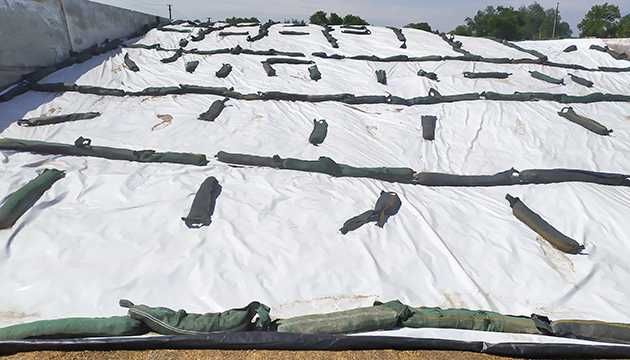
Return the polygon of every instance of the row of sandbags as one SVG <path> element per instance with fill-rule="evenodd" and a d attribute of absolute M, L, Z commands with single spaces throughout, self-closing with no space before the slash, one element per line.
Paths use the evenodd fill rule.
<path fill-rule="evenodd" d="M 244 331 L 270 331 L 301 334 L 345 334 L 362 333 L 403 328 L 427 328 L 467 330 L 553 336 L 609 342 L 630 343 L 630 324 L 583 320 L 551 320 L 541 315 L 522 316 L 506 315 L 491 311 L 460 309 L 444 309 L 437 307 L 411 307 L 396 300 L 383 303 L 375 302 L 373 306 L 321 314 L 315 314 L 272 320 L 269 307 L 259 302 L 253 302 L 242 308 L 237 308 L 218 313 L 199 314 L 162 307 L 152 307 L 145 305 L 137 305 L 127 300 L 121 300 L 120 305 L 127 309 L 127 315 L 104 318 L 65 318 L 53 320 L 45 320 L 11 326 L 0 329 L 0 341 L 30 339 L 53 339 L 99 337 L 135 336 L 153 332 L 163 335 L 201 335 L 214 333 Z"/>

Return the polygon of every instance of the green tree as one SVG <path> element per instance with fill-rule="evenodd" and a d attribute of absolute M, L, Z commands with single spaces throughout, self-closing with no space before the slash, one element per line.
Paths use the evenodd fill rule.
<path fill-rule="evenodd" d="M 342 25 L 343 23 L 343 18 L 341 18 L 338 14 L 334 13 L 331 13 L 328 19 L 328 23 L 331 25 Z"/>
<path fill-rule="evenodd" d="M 618 28 L 616 36 L 620 38 L 630 38 L 630 14 L 625 16 L 619 21 Z"/>
<path fill-rule="evenodd" d="M 309 20 L 311 24 L 321 25 L 325 25 L 328 23 L 327 14 L 326 12 L 320 10 L 316 12 L 312 15 L 311 16 Z"/>
<path fill-rule="evenodd" d="M 365 20 L 358 16 L 352 15 L 353 14 L 349 14 L 343 17 L 343 25 L 370 25 Z"/>
<path fill-rule="evenodd" d="M 418 23 L 410 23 L 406 25 L 405 24 L 405 28 L 410 28 L 432 32 L 432 28 L 431 27 L 428 23 L 424 22 L 420 22 Z"/>
<path fill-rule="evenodd" d="M 614 37 L 617 32 L 617 28 L 620 18 L 621 18 L 618 6 L 606 3 L 602 5 L 594 5 L 589 11 L 578 25 L 582 37 L 594 37 L 605 38 Z"/>
<path fill-rule="evenodd" d="M 455 35 L 466 36 L 470 36 L 472 35 L 470 29 L 465 25 L 459 25 L 452 31 L 450 33 Z"/>

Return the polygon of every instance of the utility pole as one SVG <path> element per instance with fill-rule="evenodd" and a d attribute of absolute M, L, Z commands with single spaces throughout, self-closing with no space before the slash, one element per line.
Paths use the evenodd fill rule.
<path fill-rule="evenodd" d="M 169 14 L 169 21 L 173 22 L 172 21 L 172 5 L 170 4 L 166 5 L 168 6 Z"/>
<path fill-rule="evenodd" d="M 559 2 L 557 2 L 556 10 L 555 14 L 553 27 L 552 34 L 552 39 L 555 39 L 556 29 L 558 16 L 559 8 Z"/>

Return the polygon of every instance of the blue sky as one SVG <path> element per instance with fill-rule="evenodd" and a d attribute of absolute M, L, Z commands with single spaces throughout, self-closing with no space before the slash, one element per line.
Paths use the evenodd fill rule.
<path fill-rule="evenodd" d="M 488 1 L 484 0 L 443 0 L 437 1 L 415 0 L 347 0 L 343 1 L 333 0 L 306 1 L 300 0 L 227 0 L 219 1 L 197 0 L 94 0 L 99 2 L 164 16 L 168 16 L 167 4 L 173 4 L 173 17 L 180 18 L 204 19 L 208 17 L 216 20 L 231 16 L 255 16 L 262 20 L 270 19 L 281 20 L 289 18 L 307 19 L 316 10 L 334 11 L 341 15 L 351 13 L 361 16 L 373 25 L 403 25 L 407 23 L 425 21 L 441 31 L 449 31 L 463 22 L 466 17 L 474 15 L 477 10 L 489 5 L 506 5 L 518 7 L 532 3 L 534 1 L 518 0 Z M 571 26 L 576 34 L 577 24 L 592 5 L 601 3 L 605 1 L 581 0 L 562 0 L 560 4 L 560 14 Z M 608 0 L 608 2 L 619 6 L 623 16 L 630 13 L 630 0 Z M 538 0 L 544 8 L 554 8 L 557 0 Z"/>

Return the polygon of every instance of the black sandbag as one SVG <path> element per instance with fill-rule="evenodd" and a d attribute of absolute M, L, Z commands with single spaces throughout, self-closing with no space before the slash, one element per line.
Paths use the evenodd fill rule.
<path fill-rule="evenodd" d="M 265 60 L 265 62 L 271 65 L 278 64 L 284 64 L 305 65 L 309 65 L 314 63 L 314 61 L 310 60 L 306 60 L 290 58 L 269 58 Z"/>
<path fill-rule="evenodd" d="M 123 47 L 128 48 L 139 48 L 149 50 L 156 50 L 161 49 L 161 45 L 158 43 L 150 45 L 142 44 L 129 44 L 123 45 Z"/>
<path fill-rule="evenodd" d="M 105 96 L 117 96 L 119 97 L 124 96 L 128 93 L 126 91 L 119 89 L 114 89 L 91 86 L 81 85 L 76 87 L 74 90 L 80 93 L 85 94 L 91 94 Z"/>
<path fill-rule="evenodd" d="M 270 77 L 276 76 L 276 72 L 274 68 L 269 64 L 265 62 L 262 62 L 263 68 L 269 78 Z"/>
<path fill-rule="evenodd" d="M 313 123 L 314 127 L 309 137 L 309 142 L 316 146 L 323 143 L 327 135 L 328 124 L 327 124 L 326 120 L 322 119 L 323 120 L 318 121 L 314 118 Z"/>
<path fill-rule="evenodd" d="M 204 40 L 205 38 L 206 33 L 202 30 L 201 30 L 196 34 L 198 35 L 193 35 L 191 36 L 191 40 L 194 42 L 198 42 Z"/>
<path fill-rule="evenodd" d="M 277 91 L 269 91 L 267 92 L 263 92 L 259 93 L 260 97 L 265 100 L 272 100 L 293 101 L 308 101 L 309 96 L 304 94 L 298 94 L 288 93 Z"/>
<path fill-rule="evenodd" d="M 626 54 L 617 53 L 613 51 L 607 46 L 604 47 L 597 45 L 594 44 L 589 47 L 589 49 L 594 50 L 596 50 L 610 54 L 611 56 L 617 60 L 624 60 L 628 57 L 627 56 Z"/>
<path fill-rule="evenodd" d="M 185 70 L 189 73 L 193 73 L 196 69 L 199 64 L 199 61 L 191 61 L 185 63 Z"/>
<path fill-rule="evenodd" d="M 386 96 L 362 95 L 364 96 L 353 96 L 348 98 L 344 100 L 345 103 L 352 104 L 382 104 L 389 103 L 389 98 L 390 97 Z"/>
<path fill-rule="evenodd" d="M 520 171 L 519 176 L 521 183 L 526 184 L 545 184 L 565 182 L 582 182 L 599 184 L 603 185 L 620 186 L 630 186 L 630 175 L 613 173 L 596 172 L 583 170 L 567 169 L 532 169 Z"/>
<path fill-rule="evenodd" d="M 124 63 L 129 70 L 134 72 L 138 72 L 140 70 L 136 63 L 132 60 L 130 58 L 128 53 L 126 53 L 124 57 Z"/>
<path fill-rule="evenodd" d="M 224 78 L 228 76 L 231 72 L 232 71 L 232 67 L 230 64 L 226 64 L 224 63 L 220 69 L 215 73 L 216 77 L 220 78 Z"/>
<path fill-rule="evenodd" d="M 339 46 L 336 38 L 333 37 L 328 30 L 322 30 L 323 35 L 324 35 L 327 40 L 331 45 L 334 48 L 338 48 Z"/>
<path fill-rule="evenodd" d="M 366 30 L 343 30 L 340 32 L 344 33 L 356 35 L 370 35 L 371 33 L 372 32 L 368 29 L 364 29 Z"/>
<path fill-rule="evenodd" d="M 283 160 L 282 167 L 284 169 L 301 171 L 308 172 L 313 172 L 326 174 L 331 176 L 338 177 L 342 175 L 340 167 L 333 159 L 324 156 L 320 156 L 318 160 L 302 160 L 298 159 L 290 158 Z"/>
<path fill-rule="evenodd" d="M 37 177 L 6 197 L 0 208 L 0 229 L 6 229 L 12 227 L 23 214 L 30 209 L 53 184 L 65 176 L 65 172 L 54 169 L 44 169 Z"/>
<path fill-rule="evenodd" d="M 324 52 L 313 52 L 311 55 L 313 56 L 322 58 L 339 60 L 347 58 L 345 56 L 337 54 L 333 54 L 329 55 Z"/>
<path fill-rule="evenodd" d="M 429 97 L 435 99 L 435 103 L 443 103 L 452 102 L 467 101 L 478 100 L 481 98 L 481 94 L 477 93 L 469 93 L 454 95 L 441 95 L 435 88 L 430 88 L 428 93 Z"/>
<path fill-rule="evenodd" d="M 231 48 L 224 48 L 220 49 L 208 50 L 202 50 L 193 49 L 185 52 L 189 53 L 187 54 L 206 55 L 227 54 L 231 54 L 232 50 Z"/>
<path fill-rule="evenodd" d="M 268 157 L 233 153 L 228 153 L 223 151 L 219 151 L 216 155 L 217 160 L 221 162 L 232 164 L 252 166 L 259 166 L 275 168 L 281 168 L 283 161 L 277 154 L 272 157 Z"/>
<path fill-rule="evenodd" d="M 12 87 L 12 88 L 5 92 L 0 95 L 0 102 L 5 102 L 10 100 L 17 96 L 22 94 L 25 93 L 30 90 L 31 85 L 30 82 L 26 81 L 20 81 L 20 82 Z"/>
<path fill-rule="evenodd" d="M 374 209 L 365 212 L 346 221 L 340 230 L 340 232 L 344 235 L 349 232 L 357 229 L 368 222 L 376 222 L 376 225 L 382 228 L 389 217 L 397 214 L 401 206 L 401 200 L 395 192 L 389 192 L 381 191 L 380 196 L 375 205 Z"/>
<path fill-rule="evenodd" d="M 290 31 L 279 31 L 279 34 L 284 35 L 299 35 L 297 36 L 304 35 L 310 35 L 310 33 L 308 32 Z"/>
<path fill-rule="evenodd" d="M 419 185 L 430 186 L 451 186 L 456 187 L 465 186 L 469 187 L 480 186 L 502 186 L 513 185 L 519 183 L 518 172 L 514 169 L 509 170 L 492 175 L 457 175 L 429 172 L 419 172 L 414 177 L 414 183 Z"/>
<path fill-rule="evenodd" d="M 130 96 L 161 96 L 177 94 L 182 94 L 183 90 L 177 86 L 171 86 L 169 87 L 150 87 L 146 88 L 141 91 L 137 92 L 127 92 L 126 94 Z"/>
<path fill-rule="evenodd" d="M 534 78 L 547 82 L 559 85 L 564 85 L 564 79 L 560 79 L 554 78 L 548 75 L 541 73 L 537 71 L 529 71 L 530 75 Z"/>
<path fill-rule="evenodd" d="M 569 254 L 579 254 L 585 247 L 563 234 L 547 222 L 540 216 L 527 207 L 518 197 L 513 197 L 507 193 L 506 198 L 510 204 L 514 216 L 552 245 L 554 247 L 559 250 Z"/>
<path fill-rule="evenodd" d="M 193 85 L 183 84 L 179 85 L 183 93 L 207 94 L 213 95 L 224 96 L 230 91 L 234 88 L 218 87 L 212 87 Z"/>
<path fill-rule="evenodd" d="M 577 76 L 573 74 L 567 74 L 570 76 L 571 80 L 577 83 L 586 87 L 593 87 L 594 83 L 591 81 L 581 77 Z"/>
<path fill-rule="evenodd" d="M 422 115 L 421 117 L 422 131 L 422 135 L 425 140 L 434 140 L 435 138 L 435 130 L 436 126 L 437 118 L 436 116 L 426 115 Z"/>
<path fill-rule="evenodd" d="M 185 223 L 187 227 L 192 229 L 210 225 L 212 216 L 214 212 L 217 197 L 220 195 L 222 188 L 215 177 L 207 177 L 201 185 L 195 196 L 189 213 L 187 217 L 182 217 L 182 219 Z"/>
<path fill-rule="evenodd" d="M 398 40 L 404 43 L 406 42 L 406 38 L 400 28 L 393 27 L 389 27 L 395 34 Z"/>
<path fill-rule="evenodd" d="M 179 44 L 180 48 L 182 48 L 186 47 L 189 43 L 189 41 L 187 39 L 183 38 L 181 40 L 180 38 Z"/>
<path fill-rule="evenodd" d="M 208 164 L 205 155 L 200 154 L 169 152 L 157 152 L 153 150 L 135 150 L 98 146 L 92 146 L 90 139 L 79 137 L 74 144 L 66 144 L 50 142 L 5 138 L 0 139 L 0 150 L 7 150 L 27 152 L 50 155 L 84 156 L 104 158 L 112 160 L 122 160 L 140 162 L 172 163 L 204 166 Z"/>
<path fill-rule="evenodd" d="M 575 96 L 567 95 L 563 94 L 560 98 L 559 102 L 564 103 L 584 103 L 607 102 L 630 102 L 630 95 L 612 94 L 593 93 L 588 95 L 582 96 Z"/>
<path fill-rule="evenodd" d="M 180 57 L 183 55 L 183 49 L 179 48 L 181 49 L 177 49 L 173 55 L 169 57 L 161 59 L 160 61 L 163 63 L 170 63 L 175 61 Z"/>
<path fill-rule="evenodd" d="M 17 124 L 20 126 L 28 127 L 48 125 L 74 121 L 91 119 L 96 118 L 102 114 L 98 112 L 90 112 L 86 113 L 75 113 L 63 115 L 49 116 L 44 116 L 26 119 L 17 120 Z"/>
<path fill-rule="evenodd" d="M 548 57 L 545 55 L 535 50 L 522 48 L 522 47 L 506 40 L 497 39 L 495 38 L 491 38 L 491 39 L 500 43 L 504 45 L 515 49 L 532 55 L 543 61 L 547 61 Z"/>
<path fill-rule="evenodd" d="M 422 69 L 419 69 L 417 73 L 418 76 L 420 76 L 428 78 L 435 81 L 439 81 L 438 78 L 437 74 L 433 72 L 427 72 Z"/>
<path fill-rule="evenodd" d="M 368 178 L 397 183 L 404 183 L 409 184 L 413 183 L 414 170 L 407 168 L 381 167 L 365 168 L 367 167 L 355 167 L 343 164 L 338 164 L 340 171 L 339 176 L 346 177 Z"/>
<path fill-rule="evenodd" d="M 300 52 L 296 52 L 280 51 L 274 49 L 264 50 L 260 50 L 242 49 L 241 52 L 243 54 L 259 55 L 268 56 L 278 56 L 278 55 L 282 56 L 293 57 L 305 57 L 305 54 Z"/>
<path fill-rule="evenodd" d="M 577 51 L 578 49 L 576 45 L 573 45 L 569 46 L 562 51 L 566 53 Z"/>
<path fill-rule="evenodd" d="M 360 30 L 367 30 L 367 27 L 364 25 L 343 25 L 339 27 L 342 29 Z"/>
<path fill-rule="evenodd" d="M 484 78 L 499 79 L 505 79 L 512 75 L 511 73 L 497 72 L 465 72 L 463 73 L 464 77 L 474 79 Z"/>
<path fill-rule="evenodd" d="M 226 103 L 229 99 L 230 98 L 225 98 L 222 100 L 217 100 L 212 103 L 208 111 L 205 112 L 199 115 L 198 118 L 199 120 L 208 121 L 214 121 L 221 113 L 225 107 L 225 101 Z"/>
<path fill-rule="evenodd" d="M 603 342 L 624 343 L 630 343 L 630 324 L 624 323 L 614 323 L 601 321 L 587 320 L 559 320 L 557 321 L 551 321 L 550 325 L 554 336 L 588 340 Z"/>
<path fill-rule="evenodd" d="M 188 29 L 181 29 L 162 27 L 158 27 L 157 29 L 158 31 L 169 32 L 185 33 L 189 33 L 192 31 Z"/>
<path fill-rule="evenodd" d="M 586 117 L 579 115 L 574 111 L 572 107 L 565 107 L 557 114 L 562 117 L 587 129 L 599 135 L 607 136 L 614 131 L 608 129 L 603 125 L 596 121 Z"/>
<path fill-rule="evenodd" d="M 232 36 L 248 36 L 249 34 L 249 32 L 220 32 L 217 34 L 221 37 Z"/>
<path fill-rule="evenodd" d="M 308 66 L 309 75 L 311 79 L 317 81 L 321 79 L 321 74 L 319 70 L 318 69 L 317 65 L 313 65 L 309 67 Z"/>
<path fill-rule="evenodd" d="M 387 79 L 386 72 L 383 70 L 376 70 L 375 74 L 378 82 L 384 85 L 387 85 Z"/>

